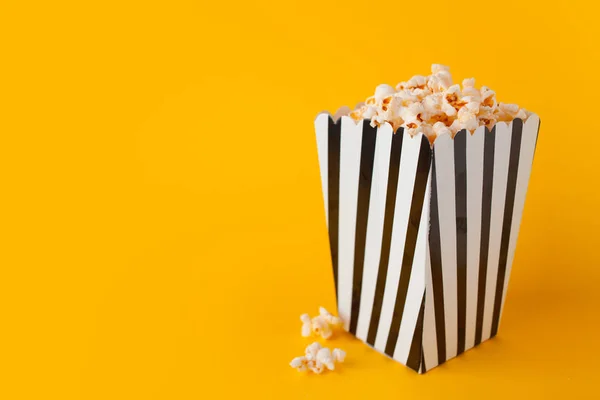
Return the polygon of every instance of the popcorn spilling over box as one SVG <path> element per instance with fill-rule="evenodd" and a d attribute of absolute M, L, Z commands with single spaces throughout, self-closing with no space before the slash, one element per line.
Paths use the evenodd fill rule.
<path fill-rule="evenodd" d="M 496 335 L 506 294 L 540 123 L 539 117 L 513 104 L 497 103 L 494 92 L 485 86 L 477 90 L 473 79 L 464 79 L 462 87 L 453 84 L 448 68 L 433 64 L 431 76 L 416 76 L 395 86 L 380 85 L 373 96 L 354 110 L 343 108 L 333 117 L 326 113 L 320 114 L 315 121 L 320 168 L 338 308 L 345 329 L 377 350 L 418 372 L 423 373 Z"/>

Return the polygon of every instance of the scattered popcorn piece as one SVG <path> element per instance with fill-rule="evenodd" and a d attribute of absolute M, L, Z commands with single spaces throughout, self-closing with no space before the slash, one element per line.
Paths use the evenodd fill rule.
<path fill-rule="evenodd" d="M 317 353 L 322 349 L 322 347 L 318 342 L 314 342 L 305 349 L 305 356 L 307 360 L 312 360 L 312 361 L 316 360 Z"/>
<path fill-rule="evenodd" d="M 304 357 L 296 357 L 290 362 L 290 366 L 297 369 L 297 370 L 302 372 L 307 370 L 308 368 L 308 360 Z"/>
<path fill-rule="evenodd" d="M 312 318 L 311 322 L 312 326 L 312 331 L 316 336 L 320 336 L 325 339 L 329 339 L 332 335 L 332 331 L 329 325 L 325 319 L 321 316 L 317 316 Z"/>
<path fill-rule="evenodd" d="M 303 337 L 307 337 L 311 336 L 312 332 L 312 325 L 310 316 L 307 314 L 302 314 L 300 318 L 303 324 L 301 333 Z"/>
<path fill-rule="evenodd" d="M 318 342 L 314 342 L 305 348 L 305 356 L 296 357 L 290 362 L 290 366 L 302 372 L 309 370 L 316 374 L 321 374 L 326 369 L 331 371 L 335 370 L 335 363 L 341 363 L 344 361 L 346 354 L 344 351 L 336 348 L 332 351 L 328 348 L 321 346 Z"/>
<path fill-rule="evenodd" d="M 342 350 L 337 348 L 333 350 L 332 355 L 335 362 L 338 362 L 343 363 L 345 359 L 346 355 L 346 353 Z"/>
<path fill-rule="evenodd" d="M 440 64 L 432 64 L 430 76 L 415 75 L 406 82 L 400 82 L 395 88 L 385 84 L 377 86 L 374 96 L 369 97 L 364 105 L 360 105 L 347 114 L 356 121 L 364 119 L 370 120 L 371 126 L 378 127 L 387 122 L 396 130 L 401 126 L 411 135 L 422 133 L 432 142 L 439 136 L 446 134 L 454 135 L 463 128 L 472 132 L 480 126 L 486 126 L 491 129 L 496 122 L 501 121 L 509 122 L 516 118 L 525 120 L 532 114 L 514 104 L 498 103 L 495 92 L 486 86 L 476 89 L 474 77 L 462 80 L 462 87 L 458 84 L 454 84 L 448 67 Z"/>
<path fill-rule="evenodd" d="M 319 309 L 319 315 L 312 318 L 307 314 L 302 314 L 300 318 L 303 323 L 301 333 L 303 337 L 308 337 L 313 335 L 322 337 L 324 339 L 328 339 L 333 335 L 334 331 L 342 326 L 342 320 L 338 317 L 331 314 L 325 308 L 321 307 Z"/>
<path fill-rule="evenodd" d="M 321 374 L 324 370 L 325 369 L 324 365 L 318 362 L 315 362 L 310 368 L 314 374 Z"/>
<path fill-rule="evenodd" d="M 333 315 L 323 307 L 319 307 L 319 314 L 331 325 L 337 326 L 341 326 L 342 322 L 341 318 L 338 317 Z"/>
<path fill-rule="evenodd" d="M 321 348 L 318 352 L 316 358 L 317 363 L 319 363 L 325 366 L 330 370 L 334 370 L 335 369 L 334 360 L 332 356 L 331 352 L 329 348 Z"/>

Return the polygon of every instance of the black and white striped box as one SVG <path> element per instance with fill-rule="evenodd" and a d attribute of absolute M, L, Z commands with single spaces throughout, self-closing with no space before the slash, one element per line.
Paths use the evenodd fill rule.
<path fill-rule="evenodd" d="M 472 134 L 462 130 L 453 138 L 446 135 L 437 139 L 432 146 L 422 134 L 412 137 L 399 128 L 395 134 L 389 123 L 375 129 L 365 120 L 357 123 L 345 115 L 335 122 L 329 114 L 323 112 L 315 121 L 320 168 L 338 308 L 346 330 L 383 353 L 420 373 L 428 370 L 496 335 L 505 297 L 530 175 L 540 121 L 534 114 L 524 122 L 518 118 L 510 123 L 497 123 L 491 131 L 482 126 Z"/>

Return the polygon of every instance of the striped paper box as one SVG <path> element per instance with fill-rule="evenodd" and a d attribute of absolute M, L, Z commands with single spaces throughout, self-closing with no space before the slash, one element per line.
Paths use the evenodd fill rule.
<path fill-rule="evenodd" d="M 400 128 L 395 133 L 389 123 L 375 129 L 365 120 L 357 123 L 345 115 L 335 122 L 329 114 L 322 113 L 315 120 L 316 135 L 338 310 L 345 329 L 372 347 L 416 371 L 422 373 L 496 335 L 505 297 L 530 175 L 540 121 L 534 114 L 524 122 L 518 118 L 510 123 L 497 123 L 492 131 L 482 126 L 472 134 L 462 130 L 453 138 L 446 135 L 436 140 L 432 146 L 422 134 L 412 137 Z"/>

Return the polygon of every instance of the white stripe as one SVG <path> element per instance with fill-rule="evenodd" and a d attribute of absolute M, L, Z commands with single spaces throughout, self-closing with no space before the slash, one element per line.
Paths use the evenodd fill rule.
<path fill-rule="evenodd" d="M 429 173 L 427 180 L 426 188 L 415 249 L 407 295 L 393 358 L 406 365 L 412 343 L 422 303 L 424 299 L 425 283 L 425 271 L 429 224 L 430 174 Z"/>
<path fill-rule="evenodd" d="M 475 342 L 476 320 L 477 307 L 481 230 L 482 198 L 484 141 L 485 127 L 479 127 L 473 135 L 467 135 L 467 288 L 466 297 L 467 301 L 466 314 L 466 329 L 465 350 L 472 348 Z"/>
<path fill-rule="evenodd" d="M 388 179 L 391 147 L 393 132 L 392 127 L 387 123 L 378 129 L 376 143 L 374 163 L 370 197 L 366 237 L 364 265 L 360 308 L 356 336 L 366 342 L 370 322 L 381 252 L 383 230 Z"/>
<path fill-rule="evenodd" d="M 502 315 L 508 284 L 514 258 L 517 240 L 520 227 L 531 170 L 537 137 L 539 122 L 539 117 L 536 115 L 531 115 L 524 124 L 521 145 L 515 195 L 514 207 L 508 251 L 508 255 L 501 310 L 500 316 Z"/>
<path fill-rule="evenodd" d="M 423 343 L 422 345 L 424 354 L 425 364 L 428 370 L 438 365 L 439 363 L 437 355 L 437 339 L 434 308 L 433 287 L 431 270 L 429 243 L 427 245 L 425 269 L 426 279 L 425 309 L 424 322 Z"/>
<path fill-rule="evenodd" d="M 375 343 L 375 348 L 383 352 L 385 348 L 388 337 L 395 304 L 405 243 L 406 234 L 415 179 L 417 163 L 419 155 L 421 140 L 416 140 L 404 132 L 397 191 L 390 252 L 387 275 L 381 313 Z"/>
<path fill-rule="evenodd" d="M 454 157 L 454 141 L 450 136 L 444 135 L 436 139 L 434 147 L 436 167 L 438 196 L 438 203 L 442 266 L 443 287 L 444 293 L 444 308 L 446 327 L 446 347 L 447 359 L 454 357 L 457 353 L 457 277 L 456 229 L 455 200 Z"/>
<path fill-rule="evenodd" d="M 356 124 L 350 117 L 342 117 L 340 153 L 340 176 L 339 199 L 339 241 L 338 264 L 338 312 L 344 323 L 344 328 L 348 330 L 351 310 L 355 240 L 360 161 L 362 134 L 362 123 Z"/>
<path fill-rule="evenodd" d="M 329 223 L 328 214 L 328 132 L 329 114 L 323 113 L 324 114 L 319 114 L 315 120 L 315 127 L 317 143 L 317 147 L 320 170 L 323 197 L 327 224 Z"/>
<path fill-rule="evenodd" d="M 510 157 L 510 148 L 512 124 L 508 125 L 500 121 L 496 126 L 494 157 L 493 184 L 492 193 L 489 249 L 486 277 L 485 306 L 484 311 L 482 335 L 482 341 L 486 340 L 490 337 L 495 297 L 502 229 L 506 194 L 509 161 Z"/>

